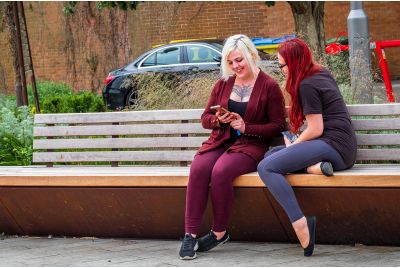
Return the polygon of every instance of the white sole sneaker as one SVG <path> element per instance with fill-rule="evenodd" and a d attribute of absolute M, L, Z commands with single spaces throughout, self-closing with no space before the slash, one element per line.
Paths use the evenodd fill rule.
<path fill-rule="evenodd" d="M 192 260 L 196 258 L 197 258 L 197 256 L 196 252 L 198 248 L 198 242 L 197 242 L 194 248 L 195 253 L 194 256 L 188 256 L 180 257 L 180 260 Z"/>
<path fill-rule="evenodd" d="M 196 258 L 197 258 L 197 254 L 195 252 L 194 256 L 191 257 L 189 256 L 180 257 L 180 260 L 192 260 Z"/>

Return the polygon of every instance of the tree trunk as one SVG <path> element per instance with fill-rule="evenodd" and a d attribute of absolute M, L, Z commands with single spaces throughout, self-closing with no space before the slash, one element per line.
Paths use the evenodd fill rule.
<path fill-rule="evenodd" d="M 305 40 L 309 45 L 314 57 L 316 61 L 320 62 L 324 60 L 325 39 L 324 28 L 324 2 L 308 1 L 298 1 L 300 2 L 289 1 L 288 3 L 292 10 L 293 15 L 295 22 L 295 30 L 299 37 Z"/>
<path fill-rule="evenodd" d="M 13 7 L 13 2 L 4 2 L 4 12 L 5 20 L 8 30 L 8 37 L 10 45 L 10 51 L 12 56 L 15 75 L 15 84 L 16 102 L 18 107 L 23 105 L 22 92 L 21 82 L 21 78 L 18 59 L 17 52 L 17 35 L 14 22 Z"/>

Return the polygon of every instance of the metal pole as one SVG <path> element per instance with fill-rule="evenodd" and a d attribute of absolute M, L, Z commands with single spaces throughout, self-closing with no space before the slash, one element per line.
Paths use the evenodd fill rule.
<path fill-rule="evenodd" d="M 363 9 L 363 1 L 351 1 L 351 10 L 347 19 L 348 25 L 350 56 L 351 86 L 352 89 L 357 102 L 364 103 L 373 103 L 373 96 L 372 91 L 373 85 L 371 68 L 370 46 L 368 24 L 368 18 Z"/>
<path fill-rule="evenodd" d="M 17 53 L 19 65 L 20 81 L 22 85 L 22 101 L 23 105 L 28 105 L 28 100 L 26 84 L 25 70 L 24 63 L 22 45 L 21 34 L 20 30 L 19 17 L 18 6 L 17 2 L 13 2 L 14 23 L 15 23 L 16 30 L 17 48 Z"/>
<path fill-rule="evenodd" d="M 28 32 L 28 28 L 26 22 L 25 14 L 24 9 L 23 2 L 18 2 L 20 6 L 21 14 L 22 19 L 25 26 L 26 38 L 28 49 L 29 56 L 30 60 L 30 65 L 29 67 L 31 71 L 31 78 L 32 92 L 34 97 L 34 101 L 36 113 L 40 113 L 40 109 L 38 91 L 37 91 L 35 75 L 33 66 L 32 55 L 30 45 Z"/>

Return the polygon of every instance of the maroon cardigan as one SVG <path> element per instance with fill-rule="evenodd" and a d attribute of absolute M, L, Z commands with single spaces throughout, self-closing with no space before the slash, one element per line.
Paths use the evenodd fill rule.
<path fill-rule="evenodd" d="M 243 119 L 245 123 L 245 131 L 228 150 L 228 152 L 241 152 L 248 155 L 258 162 L 262 160 L 269 146 L 271 137 L 279 136 L 281 131 L 285 130 L 285 109 L 283 95 L 276 81 L 262 71 L 260 71 L 253 88 Z M 217 82 L 212 92 L 207 105 L 201 117 L 203 127 L 207 129 L 212 129 L 210 137 L 202 145 L 199 150 L 199 154 L 209 151 L 222 145 L 230 136 L 230 128 L 229 123 L 221 127 L 215 114 L 209 107 L 217 104 L 228 109 L 228 103 L 235 80 L 235 77 L 230 77 L 226 82 L 222 79 Z"/>

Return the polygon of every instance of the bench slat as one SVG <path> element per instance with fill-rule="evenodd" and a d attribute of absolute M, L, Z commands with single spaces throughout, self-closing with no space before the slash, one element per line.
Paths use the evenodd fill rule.
<path fill-rule="evenodd" d="M 357 139 L 357 144 L 360 145 L 400 145 L 400 135 L 398 134 L 358 134 L 356 135 Z"/>
<path fill-rule="evenodd" d="M 80 162 L 125 161 L 192 161 L 196 151 L 185 150 L 183 151 L 108 151 L 86 152 L 37 152 L 33 153 L 33 163 L 62 162 Z"/>
<path fill-rule="evenodd" d="M 199 119 L 204 109 L 185 109 L 184 113 L 179 108 L 178 110 L 161 110 L 143 111 L 121 112 L 92 113 L 72 114 L 35 114 L 35 124 L 75 124 L 91 122 L 92 123 L 102 123 L 146 121 L 159 120 L 184 120 Z M 346 105 L 351 116 L 374 115 L 400 115 L 400 106 L 396 103 L 394 104 L 373 104 L 351 105 Z"/>
<path fill-rule="evenodd" d="M 34 137 L 59 136 L 79 136 L 102 135 L 123 135 L 146 134 L 176 134 L 199 133 L 205 134 L 210 133 L 210 130 L 203 129 L 200 123 L 187 123 L 183 124 L 146 124 L 124 125 L 103 125 L 81 126 L 60 126 L 38 127 L 34 128 Z M 365 130 L 396 130 L 400 129 L 400 119 L 393 118 L 391 119 L 373 119 L 353 120 L 353 126 L 356 131 Z"/>
<path fill-rule="evenodd" d="M 191 161 L 196 152 L 197 151 L 186 151 L 111 151 L 89 152 L 37 152 L 33 154 L 33 163 L 54 162 L 84 162 L 107 161 Z M 357 154 L 357 160 L 400 160 L 400 149 L 358 149 Z"/>
<path fill-rule="evenodd" d="M 400 149 L 358 149 L 357 152 L 357 160 L 400 160 Z"/>
<path fill-rule="evenodd" d="M 178 148 L 185 147 L 200 147 L 202 142 L 208 138 L 206 137 L 153 137 L 151 138 L 117 138 L 73 139 L 46 139 L 34 140 L 33 145 L 33 149 L 80 149 L 99 148 L 103 149 L 112 148 L 162 148 L 174 147 Z"/>
<path fill-rule="evenodd" d="M 65 136 L 85 136 L 108 135 L 125 135 L 148 134 L 163 134 L 167 135 L 172 134 L 182 134 L 199 133 L 206 134 L 210 133 L 210 130 L 205 129 L 198 123 L 185 123 L 183 124 L 152 124 L 120 125 L 103 125 L 81 126 L 62 126 L 40 127 L 35 127 L 33 135 L 36 137 Z"/>
<path fill-rule="evenodd" d="M 200 119 L 203 109 L 186 109 L 183 113 L 181 109 L 176 110 L 160 110 L 142 111 L 120 112 L 89 113 L 61 114 L 35 114 L 35 124 L 81 124 L 90 122 L 91 123 L 103 123 L 126 122 L 154 121 L 159 120 L 187 120 Z"/>
<path fill-rule="evenodd" d="M 400 129 L 400 119 L 398 118 L 391 118 L 389 119 L 364 119 L 352 120 L 352 123 L 355 130 L 396 130 Z"/>
<path fill-rule="evenodd" d="M 400 105 L 397 103 L 392 103 L 390 104 L 365 104 L 351 105 L 347 105 L 347 108 L 351 116 L 371 116 L 376 115 L 380 116 L 389 115 L 400 115 Z"/>

